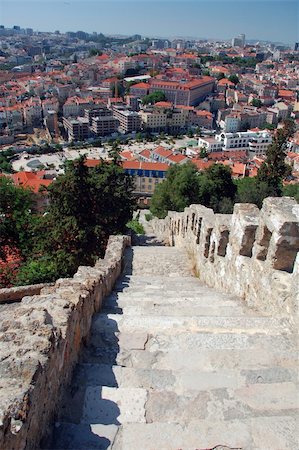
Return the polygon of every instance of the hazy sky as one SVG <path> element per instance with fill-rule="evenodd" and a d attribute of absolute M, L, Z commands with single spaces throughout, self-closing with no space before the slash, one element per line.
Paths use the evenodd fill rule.
<path fill-rule="evenodd" d="M 8 27 L 15 25 L 32 28 L 41 31 L 74 31 L 81 30 L 89 32 L 95 31 L 107 34 L 139 34 L 147 36 L 188 36 L 227 39 L 244 32 L 247 39 L 260 39 L 285 42 L 292 44 L 299 41 L 299 0 L 264 0 L 260 1 L 250 0 L 220 0 L 198 1 L 178 0 L 137 0 L 133 1 L 121 0 L 112 0 L 108 1 L 96 0 L 0 0 L 0 23 Z"/>

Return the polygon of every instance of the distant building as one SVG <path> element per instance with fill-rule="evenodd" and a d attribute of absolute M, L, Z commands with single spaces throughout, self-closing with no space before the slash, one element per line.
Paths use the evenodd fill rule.
<path fill-rule="evenodd" d="M 245 46 L 245 34 L 241 34 L 238 36 L 233 38 L 232 41 L 232 46 L 235 47 L 239 47 L 244 48 Z"/>
<path fill-rule="evenodd" d="M 150 81 L 150 88 L 149 92 L 152 93 L 156 91 L 162 91 L 166 95 L 167 101 L 171 102 L 175 105 L 196 106 L 209 94 L 214 91 L 215 79 L 208 76 L 203 76 L 205 77 L 198 78 L 191 81 L 183 82 L 161 80 L 155 79 Z"/>
<path fill-rule="evenodd" d="M 136 194 L 143 194 L 149 196 L 151 196 L 154 192 L 156 185 L 162 182 L 166 177 L 167 171 L 170 167 L 168 164 L 155 162 L 128 161 L 127 161 L 122 162 L 125 172 L 133 177 L 135 186 L 134 190 Z"/>
<path fill-rule="evenodd" d="M 63 124 L 66 131 L 68 135 L 68 139 L 70 142 L 73 141 L 83 141 L 89 138 L 89 123 L 88 119 L 81 117 L 76 118 L 78 119 L 67 118 L 63 118 Z"/>
<path fill-rule="evenodd" d="M 119 126 L 121 130 L 125 133 L 129 133 L 140 130 L 141 128 L 141 120 L 139 115 L 136 111 L 132 111 L 121 105 L 116 105 L 112 107 L 113 115 L 119 122 Z"/>
<path fill-rule="evenodd" d="M 296 42 L 294 46 L 294 51 L 299 51 L 299 42 Z"/>
<path fill-rule="evenodd" d="M 216 140 L 222 143 L 222 147 L 224 151 L 229 151 L 246 150 L 250 157 L 261 156 L 265 154 L 268 147 L 272 141 L 272 136 L 269 132 L 265 131 L 261 131 L 257 132 L 253 131 L 247 131 L 249 132 L 229 133 L 222 133 L 216 136 Z"/>
<path fill-rule="evenodd" d="M 90 129 L 93 133 L 94 135 L 99 136 L 103 136 L 111 134 L 117 131 L 119 125 L 119 121 L 112 115 L 108 115 L 110 116 L 105 116 L 93 117 L 92 119 L 92 123 Z"/>

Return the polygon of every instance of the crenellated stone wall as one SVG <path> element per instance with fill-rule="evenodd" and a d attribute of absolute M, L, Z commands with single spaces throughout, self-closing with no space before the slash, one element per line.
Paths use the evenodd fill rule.
<path fill-rule="evenodd" d="M 152 219 L 151 225 L 155 234 L 166 241 L 171 245 L 185 247 L 192 258 L 196 273 L 201 280 L 209 286 L 227 292 L 241 296 L 248 305 L 267 314 L 286 318 L 294 325 L 298 325 L 299 249 L 299 206 L 293 198 L 265 198 L 261 211 L 254 204 L 236 204 L 232 215 L 216 214 L 211 210 L 200 205 L 192 205 L 183 212 L 170 212 L 164 220 Z"/>
<path fill-rule="evenodd" d="M 80 267 L 73 278 L 57 280 L 54 286 L 43 288 L 39 295 L 24 297 L 20 303 L 11 305 L 1 306 L 0 329 L 0 450 L 18 450 L 39 448 L 39 439 L 47 434 L 48 426 L 54 415 L 63 389 L 70 379 L 74 365 L 77 361 L 81 345 L 88 337 L 93 314 L 100 309 L 103 298 L 110 292 L 122 269 L 122 258 L 125 246 L 130 245 L 130 236 L 112 236 L 109 240 L 104 260 L 98 260 L 94 267 Z"/>

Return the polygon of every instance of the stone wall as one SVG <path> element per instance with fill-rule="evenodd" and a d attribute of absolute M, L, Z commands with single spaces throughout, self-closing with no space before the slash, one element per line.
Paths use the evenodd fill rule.
<path fill-rule="evenodd" d="M 40 294 L 41 290 L 44 288 L 51 286 L 55 284 L 49 283 L 40 283 L 42 284 L 37 284 L 31 285 L 0 289 L 0 305 L 1 303 L 12 302 L 16 302 L 21 301 L 24 296 L 29 296 L 36 295 Z"/>
<path fill-rule="evenodd" d="M 54 287 L 42 289 L 40 295 L 24 297 L 21 303 L 12 305 L 1 312 L 0 326 L 0 450 L 18 450 L 39 448 L 40 437 L 47 434 L 49 422 L 53 419 L 63 388 L 70 380 L 73 368 L 77 361 L 81 345 L 88 337 L 93 314 L 100 309 L 103 298 L 110 292 L 117 278 L 121 274 L 122 257 L 125 246 L 130 245 L 130 238 L 126 236 L 112 236 L 109 240 L 104 260 L 98 260 L 94 267 L 80 267 L 73 278 L 57 280 Z"/>
<path fill-rule="evenodd" d="M 170 212 L 164 220 L 155 219 L 151 221 L 154 234 L 165 240 L 170 244 L 185 247 L 192 258 L 195 270 L 200 279 L 209 286 L 227 292 L 241 296 L 248 305 L 260 311 L 273 315 L 287 318 L 294 325 L 298 321 L 299 249 L 299 206 L 295 200 L 287 197 L 265 199 L 261 211 L 253 204 L 236 204 L 232 215 L 215 214 L 212 210 L 199 205 L 190 205 L 183 213 Z"/>

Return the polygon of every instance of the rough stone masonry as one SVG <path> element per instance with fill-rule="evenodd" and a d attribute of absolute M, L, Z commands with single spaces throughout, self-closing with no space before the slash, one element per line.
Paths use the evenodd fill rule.
<path fill-rule="evenodd" d="M 296 359 L 298 355 L 298 251 L 299 245 L 298 206 L 294 200 L 267 198 L 260 212 L 253 204 L 236 205 L 232 215 L 221 215 L 199 205 L 192 205 L 182 213 L 170 213 L 165 220 L 151 220 L 152 231 L 172 247 L 152 245 L 133 248 L 131 275 L 126 277 L 106 301 L 106 309 L 99 313 L 103 300 L 112 290 L 122 268 L 122 258 L 125 247 L 130 244 L 128 237 L 118 236 L 110 238 L 104 260 L 99 260 L 94 267 L 80 267 L 73 278 L 57 280 L 54 286 L 41 289 L 40 295 L 24 297 L 22 302 L 1 310 L 0 327 L 0 448 L 4 450 L 38 449 L 42 435 L 46 443 L 54 416 L 58 414 L 66 387 L 71 381 L 71 391 L 79 394 L 74 416 L 60 414 L 61 422 L 57 423 L 56 448 L 132 450 L 161 450 L 211 448 L 219 445 L 245 449 L 297 450 L 298 370 Z M 187 267 L 186 252 L 198 277 L 191 277 Z M 80 357 L 79 365 L 72 380 L 72 373 Z"/>

